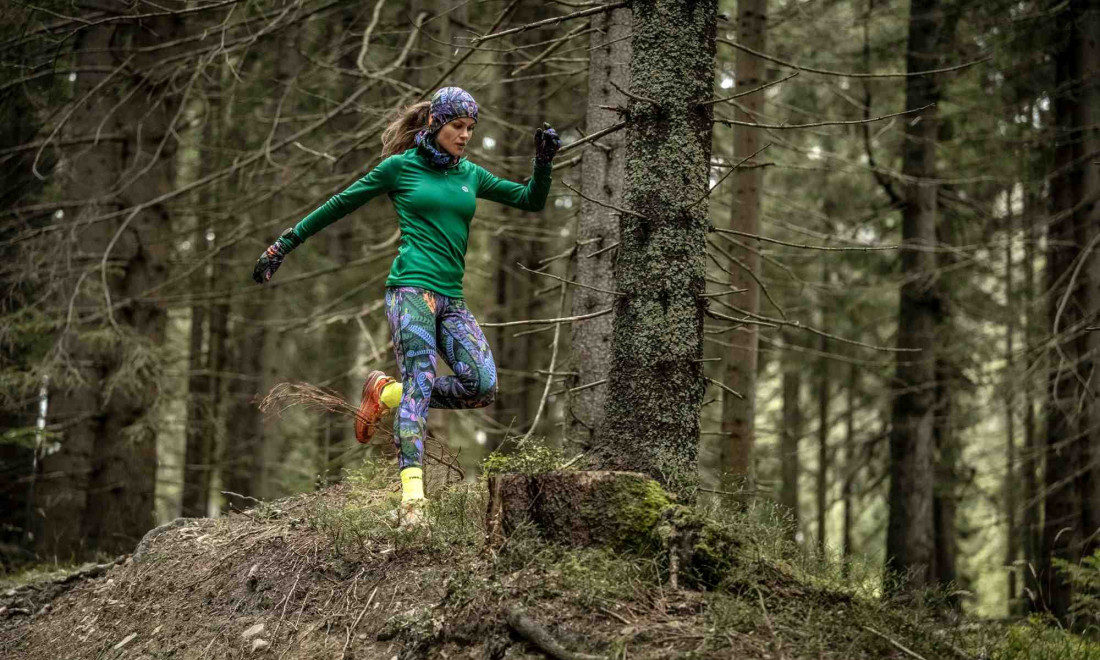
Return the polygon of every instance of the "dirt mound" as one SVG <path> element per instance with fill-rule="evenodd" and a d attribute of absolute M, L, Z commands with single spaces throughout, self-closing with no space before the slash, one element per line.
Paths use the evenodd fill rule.
<path fill-rule="evenodd" d="M 23 597 L 28 606 L 0 614 L 0 657 L 33 660 L 68 658 L 519 658 L 526 657 L 601 658 L 729 657 L 762 658 L 956 657 L 960 652 L 941 625 L 933 635 L 914 612 L 896 612 L 880 603 L 795 579 L 796 570 L 747 549 L 719 589 L 707 592 L 668 589 L 661 558 L 595 549 L 566 549 L 518 532 L 498 551 L 488 552 L 484 543 L 485 490 L 476 486 L 452 486 L 432 499 L 429 528 L 408 532 L 395 529 L 393 492 L 353 480 L 328 490 L 272 503 L 227 518 L 179 520 L 149 536 L 132 556 L 85 579 L 76 579 L 66 592 Z"/>

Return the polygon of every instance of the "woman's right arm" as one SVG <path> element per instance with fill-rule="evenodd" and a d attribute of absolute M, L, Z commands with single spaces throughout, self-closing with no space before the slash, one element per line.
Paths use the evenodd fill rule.
<path fill-rule="evenodd" d="M 286 254 L 300 245 L 309 237 L 368 202 L 376 196 L 394 191 L 403 161 L 399 154 L 385 159 L 360 179 L 343 191 L 333 196 L 323 205 L 309 214 L 292 228 L 286 230 L 260 257 L 254 269 L 253 280 L 261 284 L 269 280 L 281 264 Z"/>
<path fill-rule="evenodd" d="M 339 219 L 347 215 L 380 194 L 387 193 L 394 189 L 403 162 L 399 154 L 385 159 L 360 179 L 343 191 L 333 196 L 324 204 L 305 217 L 293 229 L 293 233 L 300 243 Z"/>

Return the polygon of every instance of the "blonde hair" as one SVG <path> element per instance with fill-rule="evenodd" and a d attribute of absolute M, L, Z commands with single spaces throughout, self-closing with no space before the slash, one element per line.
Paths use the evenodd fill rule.
<path fill-rule="evenodd" d="M 415 145 L 415 137 L 418 132 L 427 128 L 431 103 L 427 100 L 401 108 L 395 113 L 395 117 L 382 133 L 382 158 L 401 153 Z"/>

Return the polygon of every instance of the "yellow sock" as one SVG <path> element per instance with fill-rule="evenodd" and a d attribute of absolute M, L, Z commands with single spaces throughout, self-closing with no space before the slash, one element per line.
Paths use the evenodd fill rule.
<path fill-rule="evenodd" d="M 402 483 L 402 502 L 419 499 L 424 499 L 424 495 L 422 477 L 422 469 L 418 467 L 411 467 L 403 469 L 400 474 Z"/>
<path fill-rule="evenodd" d="M 384 387 L 380 395 L 380 401 L 389 408 L 395 408 L 399 406 L 403 391 L 402 383 L 398 382 L 388 384 Z"/>

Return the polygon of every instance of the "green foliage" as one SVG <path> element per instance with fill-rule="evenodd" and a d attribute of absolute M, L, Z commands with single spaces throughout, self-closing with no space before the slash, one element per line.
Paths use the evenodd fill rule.
<path fill-rule="evenodd" d="M 311 506 L 305 516 L 310 528 L 320 532 L 328 538 L 333 555 L 339 558 L 352 559 L 381 545 L 405 552 L 427 552 L 436 557 L 475 551 L 484 538 L 481 519 L 485 506 L 485 488 L 468 484 L 455 484 L 447 487 L 427 500 L 426 509 L 427 525 L 421 528 L 403 529 L 398 526 L 398 507 L 401 497 L 389 488 L 393 482 L 391 467 L 367 458 L 358 466 L 345 471 L 347 481 L 351 486 L 351 492 L 346 500 L 333 503 L 321 498 Z"/>
<path fill-rule="evenodd" d="M 1100 630 L 1100 549 L 1091 555 L 1082 559 L 1078 565 L 1059 558 L 1053 558 L 1053 565 L 1064 574 L 1073 588 L 1073 600 L 1070 610 L 1077 626 L 1094 630 Z"/>
<path fill-rule="evenodd" d="M 1009 626 L 1004 631 L 996 630 L 988 644 L 988 656 L 1000 660 L 1100 660 L 1100 643 L 1073 633 L 1056 626 L 1053 621 L 1034 616 L 1025 623 Z"/>
<path fill-rule="evenodd" d="M 525 440 L 518 440 L 510 451 L 504 452 L 499 449 L 491 453 L 482 463 L 482 474 L 487 477 L 494 474 L 513 473 L 535 475 L 560 469 L 566 462 L 565 456 L 562 450 L 548 446 L 542 438 L 532 438 Z M 508 439 L 501 446 L 507 445 Z"/>

